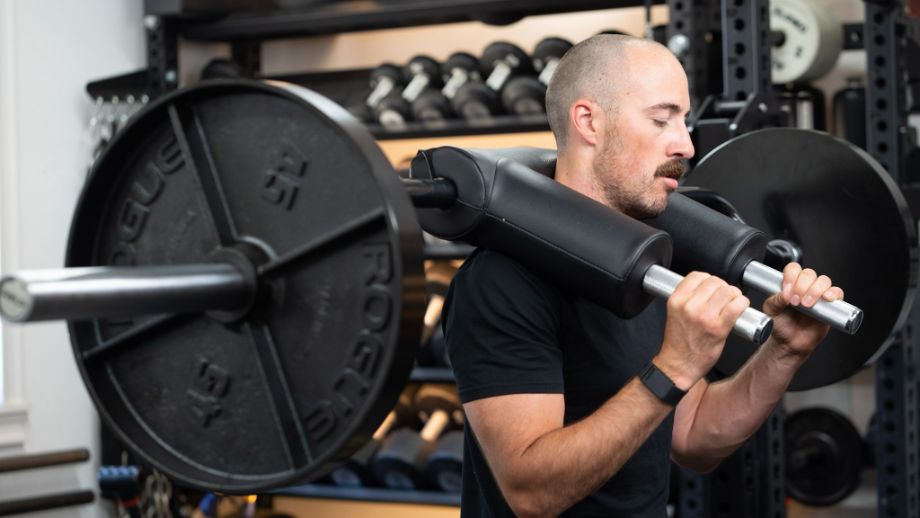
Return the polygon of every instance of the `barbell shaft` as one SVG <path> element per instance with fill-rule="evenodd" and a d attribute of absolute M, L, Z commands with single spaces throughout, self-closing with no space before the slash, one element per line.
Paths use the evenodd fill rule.
<path fill-rule="evenodd" d="M 13 322 L 23 322 L 47 320 L 75 320 L 169 313 L 189 313 L 213 310 L 232 310 L 246 307 L 255 289 L 235 266 L 225 263 L 206 264 L 133 267 L 90 267 L 20 272 L 0 279 L 0 317 Z"/>
<path fill-rule="evenodd" d="M 749 306 L 736 321 L 733 327 L 733 333 L 757 345 L 763 344 L 769 337 L 772 331 L 772 319 L 763 313 Z M 643 279 L 643 286 L 646 292 L 667 299 L 674 291 L 684 277 L 672 271 L 657 265 L 652 265 Z"/>
<path fill-rule="evenodd" d="M 854 335 L 863 321 L 863 313 L 861 309 L 843 300 L 828 301 L 820 298 L 813 306 L 809 308 L 801 305 L 793 307 L 798 311 L 811 317 L 826 323 L 839 330 Z M 783 273 L 757 261 L 751 261 L 744 271 L 742 279 L 743 285 L 767 295 L 778 293 L 782 290 Z"/>

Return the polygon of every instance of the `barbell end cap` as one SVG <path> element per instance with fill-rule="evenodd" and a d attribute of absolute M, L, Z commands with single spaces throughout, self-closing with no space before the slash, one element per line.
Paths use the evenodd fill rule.
<path fill-rule="evenodd" d="M 752 340 L 755 346 L 759 346 L 765 343 L 772 333 L 773 327 L 773 320 L 765 315 L 764 318 L 758 327 Z"/>
<path fill-rule="evenodd" d="M 21 323 L 29 321 L 33 310 L 33 299 L 28 289 L 28 285 L 20 279 L 14 276 L 8 276 L 0 278 L 0 316 L 4 320 L 13 323 Z"/>
<path fill-rule="evenodd" d="M 863 311 L 859 308 L 855 308 L 853 312 L 850 316 L 845 325 L 843 331 L 853 336 L 859 329 L 863 321 L 864 315 Z"/>

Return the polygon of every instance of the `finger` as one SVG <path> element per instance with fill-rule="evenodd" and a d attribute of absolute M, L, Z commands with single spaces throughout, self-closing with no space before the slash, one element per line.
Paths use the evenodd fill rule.
<path fill-rule="evenodd" d="M 702 282 L 711 277 L 711 275 L 704 272 L 690 272 L 676 287 L 669 299 L 674 302 L 683 301 L 691 296 L 693 292 L 697 289 Z"/>
<path fill-rule="evenodd" d="M 771 317 L 775 317 L 784 311 L 789 305 L 787 301 L 783 297 L 782 293 L 778 293 L 765 299 L 761 311 Z"/>
<path fill-rule="evenodd" d="M 807 268 L 801 271 L 798 276 L 792 289 L 792 294 L 789 299 L 789 303 L 792 305 L 799 305 L 802 299 L 806 294 L 810 286 L 815 282 L 817 275 L 814 270 Z"/>
<path fill-rule="evenodd" d="M 816 302 L 822 297 L 822 295 L 832 287 L 832 281 L 827 275 L 822 275 L 817 277 L 817 278 L 808 289 L 801 302 L 803 306 L 808 308 L 813 307 Z"/>
<path fill-rule="evenodd" d="M 844 292 L 841 288 L 834 286 L 824 292 L 823 298 L 829 301 L 840 300 L 844 300 Z"/>
<path fill-rule="evenodd" d="M 781 292 L 784 302 L 788 303 L 792 294 L 792 289 L 797 278 L 802 270 L 802 268 L 797 262 L 793 262 L 786 265 L 783 272 L 783 282 Z"/>
<path fill-rule="evenodd" d="M 693 292 L 687 302 L 687 307 L 697 311 L 703 311 L 712 296 L 721 288 L 726 285 L 725 281 L 715 276 L 710 276 L 701 283 Z"/>
<path fill-rule="evenodd" d="M 714 316 L 719 314 L 725 306 L 733 299 L 743 295 L 742 294 L 741 290 L 734 286 L 728 285 L 727 282 L 714 291 L 707 301 L 707 306 L 711 308 L 714 314 Z"/>
<path fill-rule="evenodd" d="M 719 316 L 725 326 L 733 326 L 744 311 L 746 309 L 750 306 L 750 300 L 746 297 L 742 295 L 734 298 L 722 308 Z"/>
<path fill-rule="evenodd" d="M 667 299 L 667 309 L 669 313 L 678 311 L 685 306 L 693 294 L 694 290 L 710 275 L 703 272 L 690 272 L 675 288 L 671 295 Z"/>

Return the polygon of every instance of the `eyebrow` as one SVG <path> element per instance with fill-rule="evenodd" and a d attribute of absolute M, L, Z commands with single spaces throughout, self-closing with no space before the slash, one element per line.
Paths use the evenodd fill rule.
<path fill-rule="evenodd" d="M 678 114 L 682 111 L 680 106 L 676 104 L 668 102 L 662 102 L 647 108 L 647 111 L 667 110 L 673 114 Z"/>

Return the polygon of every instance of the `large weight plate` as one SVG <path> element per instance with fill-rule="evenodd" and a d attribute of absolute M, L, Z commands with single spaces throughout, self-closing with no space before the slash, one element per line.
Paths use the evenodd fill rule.
<path fill-rule="evenodd" d="M 77 206 L 67 251 L 67 265 L 156 265 L 206 262 L 227 249 L 255 250 L 261 294 L 252 312 L 233 322 L 202 314 L 69 322 L 71 338 L 82 376 L 105 423 L 142 458 L 182 484 L 230 493 L 255 492 L 324 474 L 368 439 L 398 398 L 411 370 L 418 345 L 425 297 L 421 234 L 409 199 L 388 162 L 367 132 L 342 109 L 313 92 L 291 85 L 222 80 L 167 95 L 136 116 L 98 160 Z"/>
<path fill-rule="evenodd" d="M 821 132 L 783 128 L 761 130 L 743 135 L 722 145 L 703 158 L 687 177 L 684 184 L 708 188 L 722 195 L 737 208 L 746 223 L 764 231 L 769 239 L 784 238 L 799 244 L 803 250 L 803 264 L 831 277 L 835 284 L 845 289 L 845 300 L 864 309 L 864 321 L 856 336 L 832 331 L 793 379 L 790 390 L 802 390 L 824 386 L 849 377 L 881 353 L 891 340 L 891 334 L 903 324 L 914 296 L 916 249 L 916 233 L 908 207 L 899 189 L 880 165 L 860 148 Z M 716 366 L 717 373 L 728 375 L 736 371 L 754 351 L 753 345 L 732 337 Z M 760 307 L 764 298 L 747 290 L 754 307 Z"/>
<path fill-rule="evenodd" d="M 838 503 L 853 493 L 860 486 L 860 476 L 863 466 L 862 451 L 864 447 L 862 437 L 847 417 L 829 408 L 814 407 L 799 410 L 786 418 L 784 425 L 784 444 L 786 460 L 786 489 L 789 496 L 810 506 L 828 506 Z"/>

